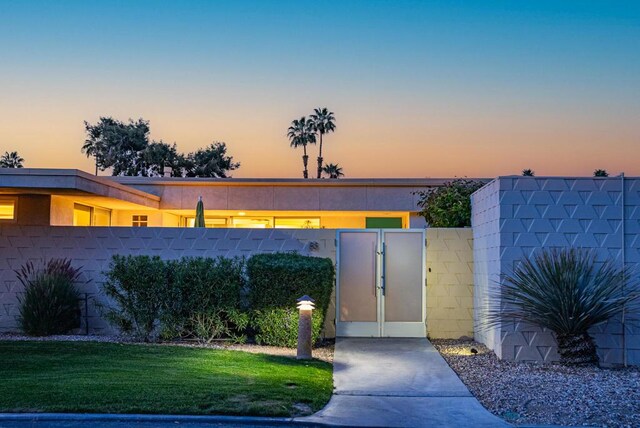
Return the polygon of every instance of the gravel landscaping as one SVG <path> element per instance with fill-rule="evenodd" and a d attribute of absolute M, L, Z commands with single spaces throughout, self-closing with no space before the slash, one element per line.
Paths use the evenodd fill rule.
<path fill-rule="evenodd" d="M 470 390 L 488 410 L 513 424 L 531 424 L 616 427 L 640 427 L 640 368 L 604 369 L 593 367 L 568 367 L 557 364 L 541 364 L 517 363 L 498 360 L 495 354 L 483 345 L 472 341 L 450 340 L 430 340 Z M 479 352 L 475 356 L 469 351 L 473 347 Z"/>
<path fill-rule="evenodd" d="M 202 344 L 195 342 L 164 342 L 158 343 L 155 345 L 178 346 L 231 350 L 246 352 L 257 354 L 263 354 L 292 357 L 296 356 L 297 349 L 273 346 L 264 346 L 253 344 L 234 344 L 223 341 L 214 342 L 210 344 Z M 40 337 L 34 337 L 17 334 L 6 334 L 0 334 L 0 341 L 4 340 L 25 341 L 65 341 L 88 342 L 123 343 L 140 343 L 126 336 L 70 335 L 59 335 Z M 313 349 L 313 357 L 317 359 L 331 363 L 333 362 L 334 346 L 334 342 L 327 342 Z"/>

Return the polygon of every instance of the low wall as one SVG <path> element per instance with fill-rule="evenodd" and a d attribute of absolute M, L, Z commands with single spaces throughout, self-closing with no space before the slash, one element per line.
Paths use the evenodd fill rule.
<path fill-rule="evenodd" d="M 473 337 L 473 234 L 470 228 L 456 229 L 432 228 L 427 230 L 426 238 L 427 242 L 426 261 L 427 295 L 426 299 L 427 311 L 427 330 L 429 338 L 451 338 L 456 339 L 464 336 Z"/>
<path fill-rule="evenodd" d="M 335 261 L 335 230 L 325 229 L 304 229 L 292 230 L 270 229 L 216 229 L 168 228 L 93 227 L 5 226 L 0 227 L 0 332 L 17 331 L 16 318 L 18 311 L 18 297 L 22 291 L 22 286 L 17 280 L 14 270 L 30 260 L 36 262 L 52 258 L 70 258 L 74 266 L 83 268 L 83 279 L 89 282 L 80 286 L 80 292 L 87 295 L 90 300 L 104 301 L 99 285 L 104 281 L 102 272 L 108 269 L 112 254 L 157 255 L 164 259 L 175 259 L 185 256 L 217 257 L 249 256 L 255 253 L 271 253 L 281 251 L 297 251 L 302 254 L 330 258 Z M 89 332 L 99 334 L 111 331 L 110 326 L 100 318 L 94 305 L 90 302 L 87 315 L 83 312 L 83 323 L 87 316 Z M 335 305 L 328 309 L 325 333 L 329 338 L 335 335 Z"/>

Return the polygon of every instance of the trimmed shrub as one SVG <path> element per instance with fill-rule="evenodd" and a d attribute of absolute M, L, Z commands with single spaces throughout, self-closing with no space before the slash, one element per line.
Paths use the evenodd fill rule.
<path fill-rule="evenodd" d="M 126 256 L 114 255 L 108 272 L 105 273 L 107 279 L 103 286 L 105 294 L 116 303 L 116 307 L 104 308 L 104 314 L 107 320 L 124 332 L 147 341 L 154 338 L 158 335 L 161 313 L 167 293 L 167 266 L 159 257 L 139 256 Z"/>
<path fill-rule="evenodd" d="M 243 259 L 209 258 L 187 258 L 171 261 L 163 261 L 159 257 L 139 256 L 117 256 L 113 257 L 109 271 L 105 273 L 107 280 L 103 286 L 106 295 L 114 301 L 115 305 L 103 311 L 106 319 L 123 332 L 147 341 L 157 339 L 194 338 L 207 343 L 221 337 L 228 337 L 235 341 L 245 341 L 244 332 L 248 323 L 248 315 L 240 312 L 241 291 L 244 285 L 243 269 L 244 263 Z"/>
<path fill-rule="evenodd" d="M 19 327 L 25 334 L 35 336 L 42 336 L 67 333 L 71 330 L 80 326 L 80 308 L 79 301 L 80 297 L 75 285 L 81 273 L 81 269 L 72 267 L 69 259 L 51 259 L 39 268 L 34 267 L 33 263 L 29 262 L 22 266 L 20 270 L 16 271 L 17 277 L 25 288 L 24 295 L 19 298 L 19 315 L 17 319 Z"/>
<path fill-rule="evenodd" d="M 239 258 L 219 258 L 187 258 L 167 262 L 168 282 L 167 295 L 164 300 L 162 320 L 162 337 L 166 339 L 178 337 L 191 337 L 207 342 L 220 337 L 240 338 L 247 324 L 240 315 L 241 293 L 245 283 L 243 274 L 244 260 Z"/>
<path fill-rule="evenodd" d="M 256 343 L 261 344 L 295 348 L 297 344 L 299 312 L 295 308 L 274 308 L 254 311 L 252 315 L 252 325 L 256 331 L 255 337 Z M 312 316 L 312 343 L 317 343 L 319 339 L 324 324 L 324 320 L 326 311 L 318 310 L 314 310 Z"/>
<path fill-rule="evenodd" d="M 261 344 L 294 347 L 297 341 L 298 313 L 295 300 L 305 294 L 315 299 L 316 309 L 313 314 L 313 337 L 316 342 L 320 335 L 333 288 L 335 271 L 331 259 L 304 256 L 293 253 L 278 253 L 274 254 L 256 254 L 247 261 L 248 289 L 248 303 L 252 311 L 251 325 L 255 332 L 256 341 Z"/>

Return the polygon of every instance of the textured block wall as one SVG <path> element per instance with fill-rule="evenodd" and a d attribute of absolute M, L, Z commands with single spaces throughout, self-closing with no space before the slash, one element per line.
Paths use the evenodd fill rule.
<path fill-rule="evenodd" d="M 518 262 L 543 248 L 578 247 L 595 249 L 599 261 L 611 260 L 630 269 L 640 265 L 640 178 L 628 178 L 623 181 L 620 177 L 600 178 L 559 178 L 501 177 L 473 195 L 473 220 L 476 266 L 481 265 L 487 272 L 477 271 L 475 277 L 475 294 L 486 294 L 486 281 L 497 280 L 503 275 L 511 272 Z M 504 323 L 499 328 L 499 343 L 489 338 L 485 332 L 475 334 L 477 338 L 490 346 L 504 359 L 530 361 L 551 361 L 558 358 L 555 341 L 550 332 L 525 324 Z M 604 364 L 615 365 L 623 363 L 625 351 L 628 364 L 640 364 L 640 330 L 637 323 L 626 323 L 626 332 L 618 318 L 593 330 L 601 360 Z M 495 255 L 498 244 L 499 263 L 478 260 L 484 253 Z M 482 323 L 482 311 L 476 308 L 477 322 Z M 630 318 L 639 316 L 631 313 Z M 493 328 L 489 334 L 496 334 Z"/>
<path fill-rule="evenodd" d="M 426 299 L 427 311 L 427 330 L 429 338 L 451 338 L 456 339 L 464 336 L 473 337 L 473 235 L 471 228 L 431 228 L 426 231 L 427 246 L 426 261 L 427 295 Z"/>
<path fill-rule="evenodd" d="M 502 358 L 502 349 L 500 345 L 500 327 L 486 325 L 486 313 L 494 308 L 495 302 L 488 298 L 495 292 L 498 286 L 500 277 L 500 228 L 499 224 L 500 216 L 499 193 L 500 183 L 495 179 L 472 195 L 472 218 L 474 269 L 474 336 L 477 341 L 484 343 L 496 352 L 497 356 Z"/>
<path fill-rule="evenodd" d="M 16 279 L 14 271 L 28 260 L 36 262 L 55 257 L 72 259 L 74 265 L 83 267 L 84 279 L 91 282 L 80 287 L 80 291 L 87 294 L 90 300 L 104 301 L 99 285 L 103 280 L 102 272 L 108 269 L 111 257 L 115 254 L 127 255 L 132 254 L 158 255 L 164 259 L 174 259 L 186 256 L 217 257 L 249 256 L 255 253 L 286 251 L 297 251 L 303 254 L 330 258 L 335 261 L 335 230 L 229 229 L 91 227 L 0 226 L 0 332 L 17 331 L 15 317 L 18 313 L 18 299 L 23 287 Z M 98 315 L 92 302 L 88 310 L 90 331 L 97 334 L 110 332 L 110 328 Z M 328 314 L 326 334 L 331 337 L 335 335 L 333 321 L 336 307 L 331 307 Z M 309 245 L 316 241 L 318 245 Z"/>

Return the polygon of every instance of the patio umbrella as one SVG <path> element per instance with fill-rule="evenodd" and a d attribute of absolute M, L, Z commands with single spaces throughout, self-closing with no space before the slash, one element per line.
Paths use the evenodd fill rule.
<path fill-rule="evenodd" d="M 196 212 L 194 224 L 194 227 L 205 227 L 204 208 L 202 200 L 202 198 L 200 195 L 196 208 Z"/>

